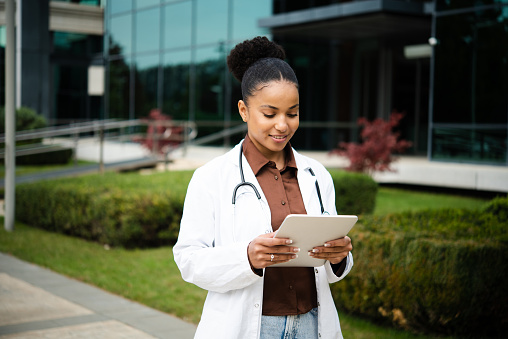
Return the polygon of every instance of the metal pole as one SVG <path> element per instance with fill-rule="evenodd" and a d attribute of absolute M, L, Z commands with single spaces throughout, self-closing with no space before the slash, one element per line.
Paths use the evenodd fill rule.
<path fill-rule="evenodd" d="M 5 191 L 4 195 L 5 199 L 4 205 L 5 209 L 5 214 L 4 225 L 6 231 L 14 231 L 15 211 L 15 136 L 16 132 L 15 119 L 15 22 L 14 9 L 15 7 L 14 0 L 6 0 L 5 7 L 6 33 L 5 66 L 5 133 L 6 137 L 5 144 Z"/>
<path fill-rule="evenodd" d="M 99 170 L 101 175 L 103 175 L 105 171 L 104 166 L 104 128 L 105 127 L 101 126 L 99 132 L 100 145 L 99 164 Z"/>

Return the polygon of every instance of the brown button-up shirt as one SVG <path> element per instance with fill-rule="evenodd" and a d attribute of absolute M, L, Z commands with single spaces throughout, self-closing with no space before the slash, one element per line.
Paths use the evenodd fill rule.
<path fill-rule="evenodd" d="M 258 181 L 270 207 L 272 228 L 275 232 L 288 214 L 306 214 L 305 207 L 298 183 L 296 162 L 291 148 L 289 144 L 285 147 L 286 157 L 285 167 L 281 170 L 277 169 L 275 163 L 266 159 L 255 146 L 247 135 L 242 145 L 244 154 Z M 296 268 L 269 267 L 265 269 L 264 283 L 263 306 L 262 314 L 275 316 L 304 314 L 317 306 L 317 293 L 313 268 L 306 267 Z M 307 255 L 307 253 L 301 253 L 298 255 Z"/>

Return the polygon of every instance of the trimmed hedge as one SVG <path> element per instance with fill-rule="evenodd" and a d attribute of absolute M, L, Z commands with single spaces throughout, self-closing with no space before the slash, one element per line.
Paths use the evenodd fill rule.
<path fill-rule="evenodd" d="M 19 185 L 16 190 L 16 219 L 33 226 L 57 232 L 76 236 L 110 245 L 129 248 L 138 247 L 151 247 L 171 244 L 176 240 L 187 186 L 193 172 L 173 172 L 169 174 L 161 173 L 145 176 L 134 173 L 119 174 L 113 173 L 55 180 Z"/>
<path fill-rule="evenodd" d="M 343 170 L 329 170 L 334 183 L 336 196 L 336 206 L 339 214 L 350 214 L 354 215 L 374 213 L 376 197 L 378 189 L 378 184 L 369 176 L 365 174 L 345 171 Z"/>
<path fill-rule="evenodd" d="M 354 247 L 355 265 L 346 279 L 332 286 L 332 292 L 338 307 L 351 313 L 389 322 L 403 328 L 425 332 L 472 337 L 501 337 L 508 333 L 508 285 L 506 281 L 508 270 L 508 198 L 496 198 L 482 209 L 474 210 L 455 210 L 451 209 L 395 214 L 384 217 L 365 216 L 350 232 Z"/>
<path fill-rule="evenodd" d="M 63 148 L 49 152 L 40 153 L 36 154 L 24 155 L 16 157 L 16 165 L 44 165 L 65 164 L 69 163 L 74 151 L 70 148 Z"/>

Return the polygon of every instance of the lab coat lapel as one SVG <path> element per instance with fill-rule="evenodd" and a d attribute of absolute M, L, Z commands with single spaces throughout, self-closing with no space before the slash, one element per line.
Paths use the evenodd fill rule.
<path fill-rule="evenodd" d="M 319 215 L 321 210 L 316 210 L 315 205 L 312 199 L 315 189 L 315 183 L 317 178 L 310 173 L 310 164 L 301 156 L 297 152 L 293 150 L 298 169 L 298 174 L 297 176 L 300 189 L 306 210 L 308 215 Z"/>

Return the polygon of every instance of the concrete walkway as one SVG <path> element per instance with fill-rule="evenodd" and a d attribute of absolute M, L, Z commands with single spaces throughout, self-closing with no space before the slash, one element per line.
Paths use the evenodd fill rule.
<path fill-rule="evenodd" d="M 159 338 L 182 339 L 193 338 L 196 327 L 175 317 L 109 293 L 97 288 L 61 275 L 2 253 L 0 253 L 0 338 L 47 339 L 85 338 L 138 339 Z"/>

